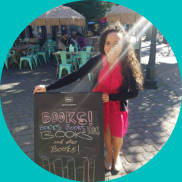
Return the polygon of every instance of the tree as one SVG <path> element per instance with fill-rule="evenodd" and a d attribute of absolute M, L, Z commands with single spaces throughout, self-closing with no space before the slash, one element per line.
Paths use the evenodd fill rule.
<path fill-rule="evenodd" d="M 66 4 L 64 5 L 70 7 L 78 12 L 84 16 L 87 20 L 87 21 L 91 21 L 96 20 L 105 16 L 105 14 L 113 5 L 113 3 L 107 2 L 103 2 L 96 0 L 84 0 L 76 2 Z"/>
<path fill-rule="evenodd" d="M 155 26 L 153 24 L 152 26 L 152 35 L 151 40 L 150 51 L 149 62 L 146 69 L 146 74 L 144 86 L 147 89 L 157 89 L 157 85 L 156 78 L 155 79 L 156 75 L 155 70 L 156 52 L 156 40 L 157 30 Z"/>

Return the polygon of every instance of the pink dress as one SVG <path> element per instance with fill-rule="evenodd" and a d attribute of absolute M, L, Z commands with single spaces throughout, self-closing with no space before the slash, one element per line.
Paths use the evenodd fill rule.
<path fill-rule="evenodd" d="M 106 126 L 108 125 L 110 129 L 112 137 L 113 136 L 122 138 L 126 134 L 128 126 L 128 110 L 124 111 L 120 111 L 120 101 L 114 101 L 110 100 L 109 102 L 105 103 L 104 104 L 104 131 L 106 131 Z M 103 65 L 98 77 L 98 82 L 97 86 L 93 89 L 93 92 L 100 92 L 108 94 L 117 94 L 119 91 L 119 89 L 122 84 L 123 78 L 121 72 L 121 68 L 122 70 L 120 63 L 116 64 L 112 69 L 110 69 L 107 61 L 105 56 L 102 57 Z"/>

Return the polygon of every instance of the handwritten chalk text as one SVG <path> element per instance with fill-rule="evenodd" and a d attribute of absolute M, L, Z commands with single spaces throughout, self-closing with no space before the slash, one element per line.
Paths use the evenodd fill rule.
<path fill-rule="evenodd" d="M 93 115 L 92 111 L 87 111 L 89 112 L 42 112 L 42 122 L 43 124 L 54 123 L 64 123 L 64 122 L 69 124 L 70 123 L 74 124 L 74 125 L 78 124 L 82 126 L 89 125 L 93 125 Z"/>
<path fill-rule="evenodd" d="M 55 131 L 60 130 L 63 128 L 59 125 L 61 124 L 51 125 L 53 124 L 49 125 L 40 125 L 40 131 Z"/>
<path fill-rule="evenodd" d="M 87 134 L 91 135 L 95 135 L 99 136 L 100 135 L 100 131 L 99 127 L 89 126 L 87 126 Z"/>
<path fill-rule="evenodd" d="M 93 140 L 93 137 L 87 134 L 85 133 L 87 132 L 82 132 L 66 131 L 59 131 L 52 133 L 54 132 L 48 131 L 39 132 L 41 133 L 41 139 L 46 140 L 46 139 L 49 140 L 47 139 L 60 138 L 60 139 L 63 138 L 71 139 L 74 138 L 79 138 L 85 140 Z"/>
<path fill-rule="evenodd" d="M 75 153 L 79 153 L 80 149 L 79 145 L 73 146 L 67 145 L 69 146 L 60 146 L 54 145 L 52 146 L 51 147 L 51 153 L 60 153 L 58 152 L 72 153 L 72 154 Z"/>

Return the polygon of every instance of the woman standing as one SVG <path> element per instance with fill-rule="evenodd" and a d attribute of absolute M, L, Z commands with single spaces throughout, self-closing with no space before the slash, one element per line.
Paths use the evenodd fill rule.
<path fill-rule="evenodd" d="M 101 34 L 99 47 L 100 49 L 100 54 L 92 58 L 83 66 L 76 72 L 74 72 L 66 77 L 63 78 L 50 85 L 46 86 L 35 86 L 34 93 L 42 92 L 46 92 L 47 90 L 56 89 L 71 83 L 85 76 L 90 72 L 92 76 L 92 92 L 101 92 L 104 105 L 104 140 L 107 152 L 105 159 L 105 166 L 106 170 L 111 170 L 112 166 L 115 171 L 119 171 L 122 167 L 122 163 L 120 159 L 119 154 L 123 144 L 123 138 L 127 132 L 128 122 L 128 113 L 127 100 L 137 96 L 138 94 L 138 90 L 142 89 L 143 81 L 143 77 L 139 63 L 135 55 L 134 51 L 132 47 L 129 43 L 126 37 L 127 37 L 124 31 L 120 25 L 113 25 L 109 27 Z"/>
<path fill-rule="evenodd" d="M 86 41 L 84 37 L 81 33 L 77 32 L 76 35 L 76 39 L 78 44 L 81 49 L 82 49 L 87 46 L 87 45 Z"/>

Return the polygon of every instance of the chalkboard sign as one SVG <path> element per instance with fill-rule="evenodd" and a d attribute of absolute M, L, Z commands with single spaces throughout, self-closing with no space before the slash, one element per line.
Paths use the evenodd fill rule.
<path fill-rule="evenodd" d="M 104 158 L 103 113 L 101 94 L 97 93 L 42 93 L 40 94 L 35 94 L 34 99 L 34 116 L 35 138 L 34 142 L 35 146 L 35 162 L 44 168 L 53 173 L 66 178 L 79 181 L 85 181 L 92 182 L 104 180 Z"/>

